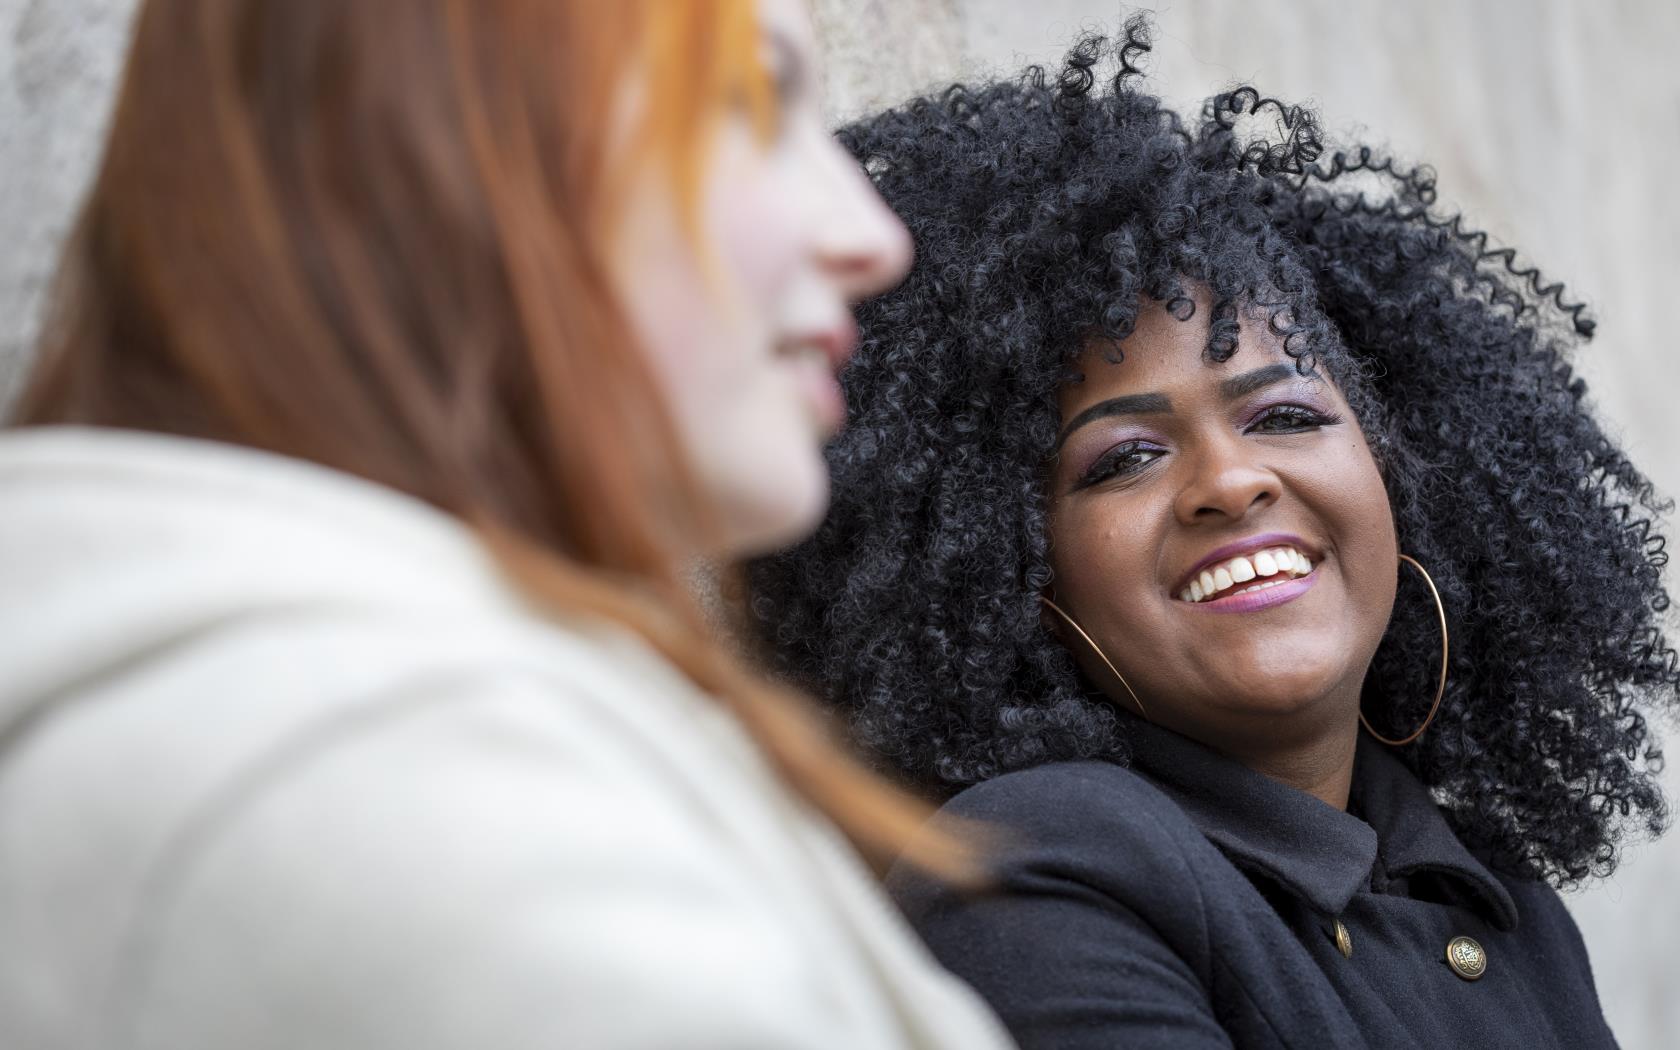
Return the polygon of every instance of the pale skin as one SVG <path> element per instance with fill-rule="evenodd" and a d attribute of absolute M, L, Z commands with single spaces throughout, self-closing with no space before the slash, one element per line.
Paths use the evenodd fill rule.
<path fill-rule="evenodd" d="M 850 304 L 897 284 L 911 264 L 909 234 L 825 128 L 820 110 L 812 25 L 801 0 L 758 0 L 762 55 L 777 97 L 777 124 L 768 142 L 757 133 L 746 111 L 729 111 L 714 135 L 701 191 L 699 243 L 684 229 L 666 174 L 645 169 L 630 187 L 612 262 L 615 285 L 664 396 L 692 470 L 722 523 L 717 547 L 699 553 L 726 561 L 763 553 L 799 539 L 818 524 L 828 504 L 828 472 L 820 450 L 844 419 L 844 402 L 835 376 L 857 341 Z"/>
<path fill-rule="evenodd" d="M 1376 462 L 1339 389 L 1324 375 L 1301 377 L 1263 320 L 1245 318 L 1237 352 L 1223 364 L 1204 358 L 1209 301 L 1204 294 L 1191 321 L 1176 321 L 1158 304 L 1146 303 L 1119 365 L 1105 361 L 1101 343 L 1089 345 L 1077 364 L 1084 378 L 1061 389 L 1062 442 L 1048 472 L 1053 599 L 1075 619 L 1135 691 L 1150 720 L 1221 751 L 1251 768 L 1345 810 L 1352 777 L 1361 687 L 1394 605 L 1399 556 L 1390 507 Z M 1054 617 L 1048 618 L 1087 676 L 1119 707 L 1138 711 L 1129 693 L 1078 634 Z M 1185 599 L 1208 559 L 1237 573 L 1233 556 L 1277 571 L 1240 583 L 1226 576 L 1218 593 Z M 1290 549 L 1307 560 L 1282 569 Z"/>

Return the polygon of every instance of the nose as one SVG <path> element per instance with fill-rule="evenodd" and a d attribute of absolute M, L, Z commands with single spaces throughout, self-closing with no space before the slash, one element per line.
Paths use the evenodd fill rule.
<path fill-rule="evenodd" d="M 1180 522 L 1187 525 L 1240 520 L 1252 512 L 1276 502 L 1282 489 L 1278 474 L 1254 458 L 1252 448 L 1237 434 L 1209 440 L 1199 453 L 1188 456 L 1190 475 L 1175 498 L 1174 511 Z"/>
<path fill-rule="evenodd" d="M 835 143 L 827 141 L 831 191 L 826 197 L 830 203 L 817 227 L 814 246 L 818 264 L 848 300 L 853 301 L 886 291 L 898 283 L 909 270 L 913 257 L 912 239 L 901 221 L 885 204 L 858 164 Z"/>

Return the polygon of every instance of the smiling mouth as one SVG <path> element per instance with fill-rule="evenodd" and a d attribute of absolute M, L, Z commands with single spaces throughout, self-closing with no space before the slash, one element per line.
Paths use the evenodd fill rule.
<path fill-rule="evenodd" d="M 1315 565 L 1305 553 L 1289 545 L 1276 545 L 1245 555 L 1237 556 L 1204 568 L 1177 596 L 1178 600 L 1193 604 L 1198 604 L 1280 586 L 1311 573 Z"/>

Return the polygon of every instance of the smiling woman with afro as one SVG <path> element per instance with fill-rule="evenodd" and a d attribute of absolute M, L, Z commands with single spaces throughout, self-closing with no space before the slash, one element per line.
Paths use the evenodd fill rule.
<path fill-rule="evenodd" d="M 1422 1045 L 1432 1042 L 1533 1048 L 1611 1045 L 1579 937 L 1553 890 L 1612 871 L 1625 832 L 1657 833 L 1666 821 L 1648 715 L 1675 706 L 1680 670 L 1664 631 L 1662 503 L 1598 421 L 1569 357 L 1594 331 L 1584 308 L 1459 218 L 1436 210 L 1434 174 L 1362 146 L 1327 149 L 1312 115 L 1245 87 L 1219 95 L 1187 122 L 1139 86 L 1148 25 L 1134 19 L 1118 46 L 1086 36 L 1058 71 L 945 90 L 858 121 L 840 134 L 916 238 L 917 264 L 902 286 L 862 309 L 862 343 L 844 375 L 849 424 L 829 449 L 834 504 L 816 537 L 751 569 L 751 620 L 780 671 L 829 701 L 878 763 L 947 801 L 945 816 L 999 827 L 994 889 L 978 897 L 903 875 L 892 888 L 942 961 L 979 987 L 1027 1046 Z"/>

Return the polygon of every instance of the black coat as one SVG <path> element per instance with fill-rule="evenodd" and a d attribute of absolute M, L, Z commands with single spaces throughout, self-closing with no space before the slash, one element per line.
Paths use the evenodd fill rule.
<path fill-rule="evenodd" d="M 1257 773 L 1173 732 L 1141 727 L 1132 770 L 1101 761 L 1058 763 L 1006 775 L 963 791 L 941 811 L 1003 827 L 997 890 L 967 897 L 896 870 L 888 884 L 940 960 L 988 999 L 1025 1048 L 1467 1047 L 1578 1050 L 1616 1045 L 1601 1012 L 1582 940 L 1557 895 L 1545 885 L 1494 873 L 1459 842 L 1419 781 L 1380 745 L 1361 739 L 1348 813 Z M 1450 940 L 1472 937 L 1486 963 L 1480 978 L 1468 980 L 1446 960 Z M 1461 944 L 1459 967 L 1473 975 L 1476 950 Z"/>

